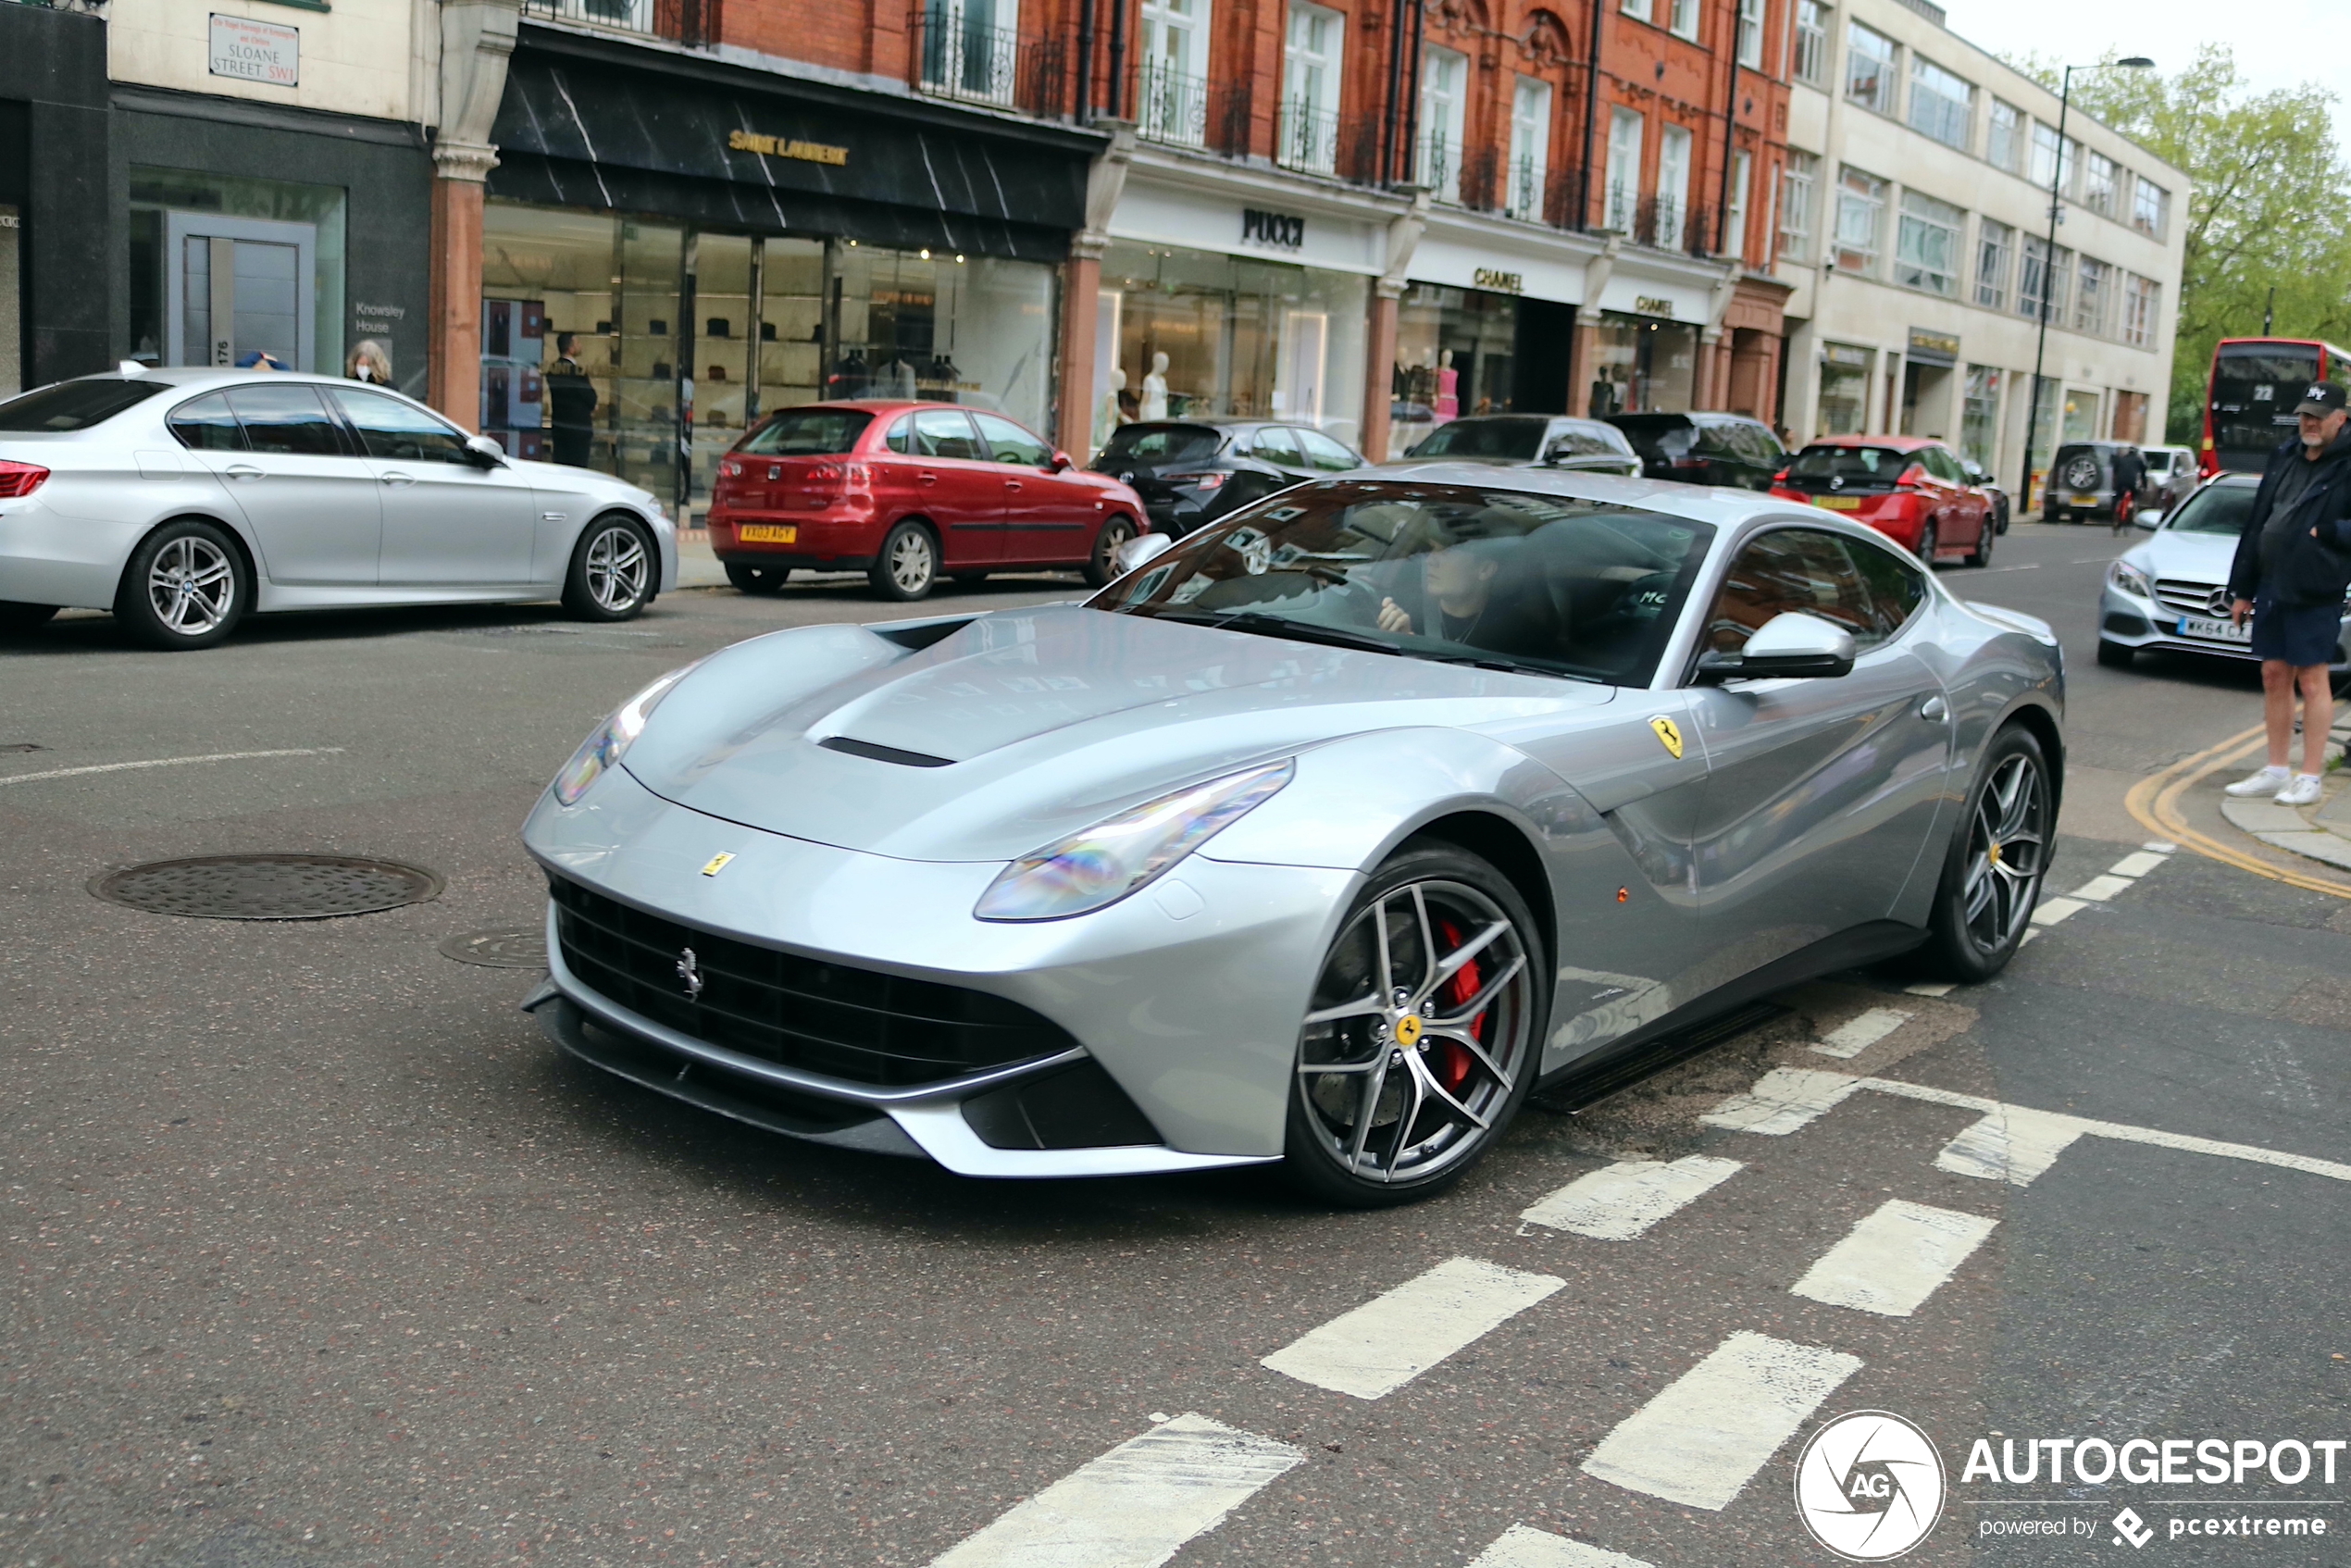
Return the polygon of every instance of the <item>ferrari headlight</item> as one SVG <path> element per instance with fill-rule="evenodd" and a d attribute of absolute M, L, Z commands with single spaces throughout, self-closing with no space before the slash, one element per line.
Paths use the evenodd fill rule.
<path fill-rule="evenodd" d="M 1067 917 L 1107 906 L 1148 885 L 1226 827 L 1281 790 L 1295 775 L 1294 762 L 1287 760 L 1199 784 L 1144 803 L 1018 859 L 995 878 L 974 908 L 976 918 L 994 921 L 1032 921 Z"/>
<path fill-rule="evenodd" d="M 2119 591 L 2145 599 L 2152 599 L 2153 595 L 2147 579 L 2141 571 L 2120 559 L 2110 565 L 2108 574 L 2108 585 Z"/>
<path fill-rule="evenodd" d="M 654 706 L 681 680 L 703 661 L 697 661 L 665 674 L 618 707 L 580 746 L 555 777 L 551 788 L 561 805 L 573 805 L 606 769 L 615 765 L 641 732 Z"/>

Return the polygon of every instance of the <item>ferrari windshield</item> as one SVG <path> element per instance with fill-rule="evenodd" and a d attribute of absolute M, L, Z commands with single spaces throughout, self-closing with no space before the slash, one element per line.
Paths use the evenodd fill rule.
<path fill-rule="evenodd" d="M 1371 651 L 1626 685 L 1648 682 L 1712 534 L 1710 525 L 1619 504 L 1468 486 L 1339 481 L 1294 489 L 1199 534 L 1097 595 L 1093 607 Z"/>

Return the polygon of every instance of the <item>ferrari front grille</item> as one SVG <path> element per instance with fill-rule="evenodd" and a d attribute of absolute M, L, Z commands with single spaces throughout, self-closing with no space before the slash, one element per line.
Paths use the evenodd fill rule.
<path fill-rule="evenodd" d="M 916 1086 L 1074 1049 L 1077 1043 L 1065 1030 L 1028 1008 L 986 992 L 874 972 L 747 943 L 642 912 L 566 879 L 550 878 L 564 964 L 581 984 L 625 1008 L 702 1041 L 780 1065 L 879 1088 Z"/>

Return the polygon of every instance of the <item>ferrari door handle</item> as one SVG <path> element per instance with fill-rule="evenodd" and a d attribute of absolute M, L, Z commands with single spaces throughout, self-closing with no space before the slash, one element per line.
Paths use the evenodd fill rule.
<path fill-rule="evenodd" d="M 1943 723 L 1948 718 L 1948 710 L 1946 701 L 1940 696 L 1929 696 L 1920 704 L 1919 715 L 1922 720 L 1933 723 Z"/>
<path fill-rule="evenodd" d="M 228 466 L 223 471 L 230 478 L 243 481 L 257 479 L 264 477 L 264 471 L 257 467 L 243 464 Z"/>
<path fill-rule="evenodd" d="M 380 476 L 381 483 L 392 487 L 405 487 L 416 482 L 414 477 L 404 472 L 396 471 L 387 471 Z"/>

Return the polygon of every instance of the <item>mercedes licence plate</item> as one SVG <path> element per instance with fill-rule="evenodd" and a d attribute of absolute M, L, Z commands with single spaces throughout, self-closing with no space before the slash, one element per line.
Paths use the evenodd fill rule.
<path fill-rule="evenodd" d="M 797 526 L 765 525 L 752 524 L 740 526 L 738 531 L 738 538 L 744 542 L 791 544 L 797 541 Z"/>
<path fill-rule="evenodd" d="M 1860 497 L 1833 495 L 1815 497 L 1815 504 L 1827 509 L 1850 511 L 1859 509 L 1862 503 Z"/>
<path fill-rule="evenodd" d="M 2248 644 L 2250 638 L 2250 626 L 2237 626 L 2229 621 L 2183 616 L 2178 624 L 2178 635 Z"/>

